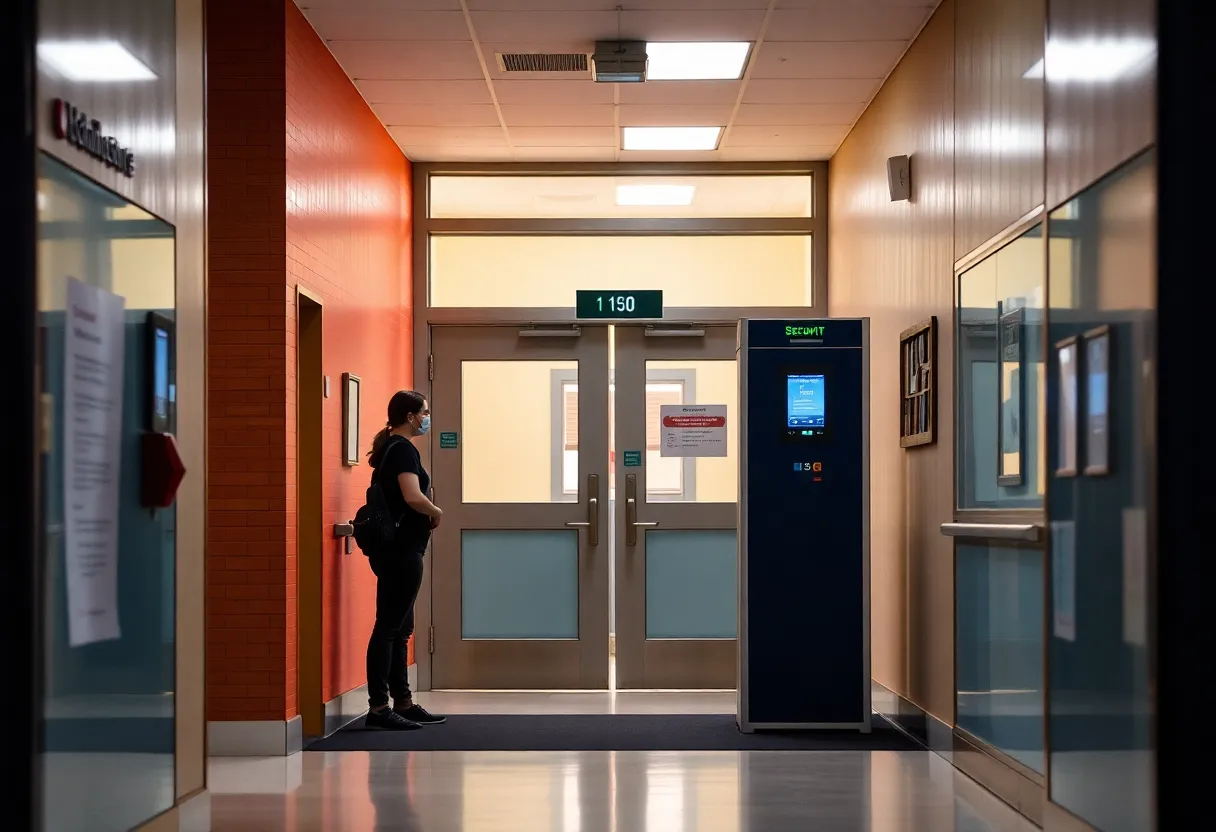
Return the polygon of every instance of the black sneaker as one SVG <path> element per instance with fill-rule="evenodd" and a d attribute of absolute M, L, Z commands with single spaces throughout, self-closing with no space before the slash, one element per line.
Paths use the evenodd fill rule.
<path fill-rule="evenodd" d="M 420 705 L 414 704 L 405 709 L 393 711 L 399 716 L 407 721 L 421 725 L 438 725 L 446 722 L 446 717 L 433 715 Z"/>
<path fill-rule="evenodd" d="M 419 723 L 408 719 L 391 709 L 385 709 L 380 711 L 369 711 L 365 720 L 365 728 L 372 729 L 402 731 L 416 730 L 422 727 Z"/>

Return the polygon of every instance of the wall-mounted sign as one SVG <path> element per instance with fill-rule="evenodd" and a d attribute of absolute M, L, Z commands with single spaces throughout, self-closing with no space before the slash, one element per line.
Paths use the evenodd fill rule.
<path fill-rule="evenodd" d="M 134 153 L 112 136 L 106 135 L 100 122 L 62 99 L 55 99 L 53 103 L 53 126 L 56 137 L 67 142 L 129 178 L 134 176 L 136 162 Z"/>
<path fill-rule="evenodd" d="M 663 319 L 663 294 L 661 290 L 639 290 L 633 291 L 611 290 L 576 290 L 576 318 L 581 319 Z"/>
<path fill-rule="evenodd" d="M 457 449 L 459 444 L 457 432 L 441 432 L 439 435 L 441 449 Z"/>

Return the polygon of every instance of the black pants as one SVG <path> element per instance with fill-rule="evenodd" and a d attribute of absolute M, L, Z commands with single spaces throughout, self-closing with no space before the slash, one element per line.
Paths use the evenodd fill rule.
<path fill-rule="evenodd" d="M 366 663 L 370 708 L 378 708 L 388 704 L 390 695 L 395 702 L 403 703 L 411 697 L 407 676 L 408 664 L 408 641 L 414 630 L 414 606 L 421 585 L 424 567 L 422 551 L 407 549 L 390 552 L 371 558 L 371 566 L 377 578 L 376 607 L 376 620 L 368 645 Z"/>

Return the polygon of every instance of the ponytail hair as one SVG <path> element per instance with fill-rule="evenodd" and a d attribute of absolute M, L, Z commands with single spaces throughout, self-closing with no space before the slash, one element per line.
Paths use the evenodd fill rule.
<path fill-rule="evenodd" d="M 425 397 L 419 392 L 408 390 L 401 390 L 394 394 L 390 400 L 387 410 L 388 417 L 385 427 L 378 432 L 374 438 L 367 456 L 373 460 L 377 460 L 387 444 L 391 431 L 407 423 L 410 417 L 419 413 L 423 410 L 425 403 Z"/>

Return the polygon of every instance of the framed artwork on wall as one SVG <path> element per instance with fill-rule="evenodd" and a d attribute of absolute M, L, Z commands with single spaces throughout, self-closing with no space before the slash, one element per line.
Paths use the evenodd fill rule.
<path fill-rule="evenodd" d="M 1059 383 L 1059 397 L 1056 477 L 1075 477 L 1078 472 L 1078 428 L 1079 406 L 1078 366 L 1080 356 L 1078 339 L 1074 336 L 1058 342 L 1055 348 Z"/>
<path fill-rule="evenodd" d="M 1085 358 L 1084 439 L 1085 466 L 1084 474 L 1088 476 L 1103 476 L 1110 473 L 1110 375 L 1112 342 L 1110 326 L 1102 326 L 1084 333 Z"/>
<path fill-rule="evenodd" d="M 1004 487 L 1018 486 L 1023 483 L 1024 411 L 1023 380 L 1023 310 L 1019 308 L 1003 314 L 998 318 L 999 380 L 999 399 L 998 408 L 999 422 L 998 445 L 998 485 Z"/>
<path fill-rule="evenodd" d="M 359 464 L 359 426 L 361 381 L 359 377 L 349 373 L 342 373 L 343 428 L 343 442 L 344 456 L 343 463 L 348 466 L 354 466 Z"/>

